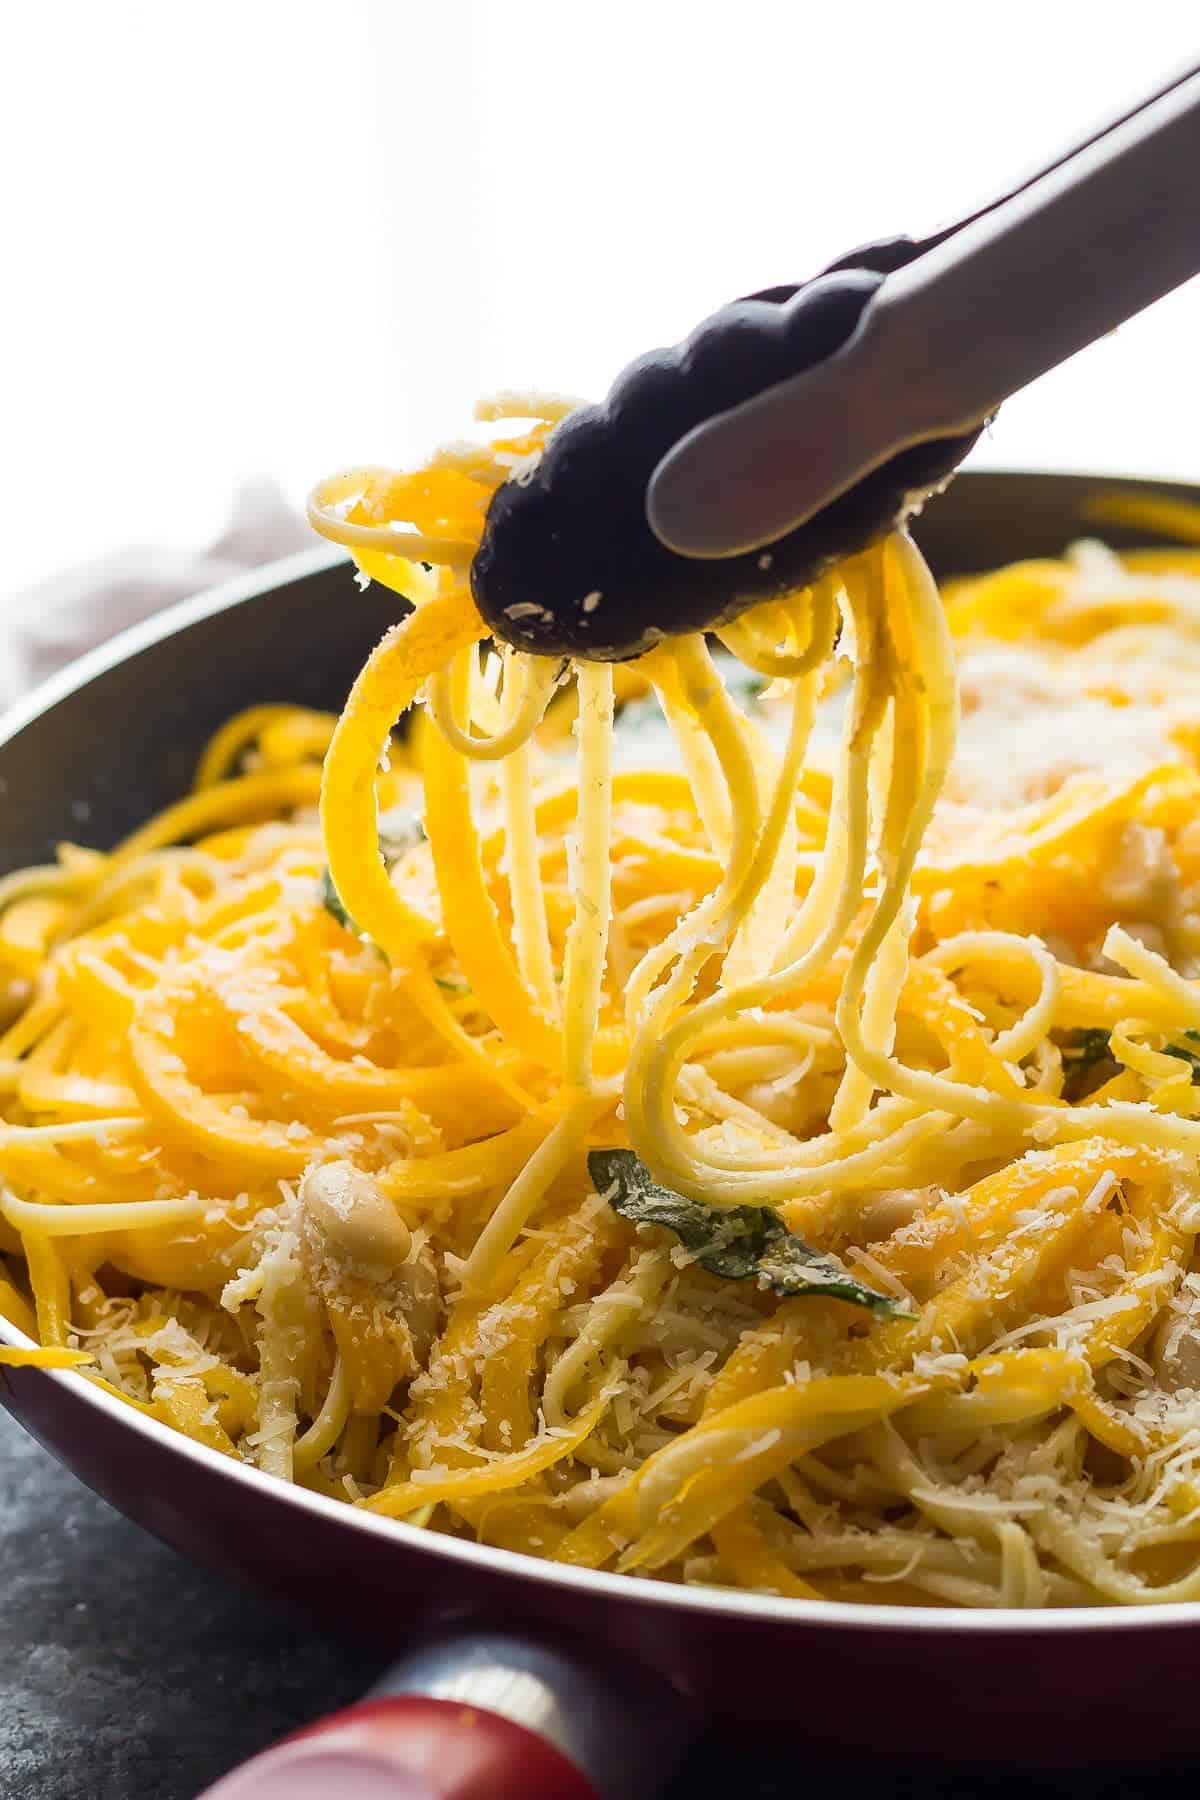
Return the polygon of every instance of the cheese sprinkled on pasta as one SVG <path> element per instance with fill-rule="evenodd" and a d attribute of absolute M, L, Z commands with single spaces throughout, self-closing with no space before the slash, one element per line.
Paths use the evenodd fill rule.
<path fill-rule="evenodd" d="M 410 473 L 352 470 L 316 490 L 312 522 L 405 601 L 337 718 L 269 704 L 231 720 L 203 756 L 193 792 L 108 854 L 64 844 L 55 863 L 1 881 L 0 1311 L 27 1340 L 0 1359 L 68 1369 L 217 1452 L 387 1517 L 573 1564 L 829 1601 L 1028 1608 L 1200 1598 L 1200 1193 L 1200 549 L 1114 555 L 1096 543 L 937 589 L 906 535 L 868 549 L 804 592 L 754 609 L 714 639 L 676 637 L 627 665 L 562 665 L 487 646 L 466 578 L 491 493 L 526 468 L 569 405 L 519 394 L 481 408 L 495 429 Z M 1173 512 L 1171 529 L 1200 545 L 1200 518 Z"/>

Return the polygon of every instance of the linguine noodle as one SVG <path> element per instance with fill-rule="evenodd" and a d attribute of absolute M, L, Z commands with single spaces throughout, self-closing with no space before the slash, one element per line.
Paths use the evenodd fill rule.
<path fill-rule="evenodd" d="M 569 405 L 520 394 L 488 405 L 492 441 L 447 450 L 415 474 L 352 470 L 316 490 L 312 523 L 410 604 L 362 669 L 340 718 L 269 704 L 232 719 L 204 753 L 193 792 L 108 854 L 64 844 L 56 863 L 0 881 L 0 960 L 8 1015 L 0 1041 L 0 1310 L 36 1347 L 0 1350 L 0 1360 L 70 1368 L 211 1449 L 385 1516 L 576 1564 L 832 1601 L 1031 1607 L 1200 1597 L 1200 1273 L 1193 1271 L 1200 1119 L 1200 549 L 1115 556 L 1097 544 L 937 589 L 906 534 L 867 549 L 802 593 L 760 605 L 718 635 L 671 638 L 628 664 L 564 664 L 487 646 L 467 578 L 491 492 L 526 466 Z M 1176 510 L 1169 528 L 1200 543 L 1199 521 Z"/>

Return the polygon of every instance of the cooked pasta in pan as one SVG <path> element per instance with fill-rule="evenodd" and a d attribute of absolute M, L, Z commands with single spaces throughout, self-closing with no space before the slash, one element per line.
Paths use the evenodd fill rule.
<path fill-rule="evenodd" d="M 1096 542 L 938 589 L 903 531 L 706 635 L 676 635 L 621 663 L 532 656 L 488 640 L 466 576 L 493 492 L 534 458 L 566 407 L 518 395 L 484 410 L 494 429 L 410 475 L 360 469 L 322 484 L 312 521 L 404 601 L 337 718 L 272 703 L 233 718 L 204 753 L 193 792 L 109 853 L 64 844 L 55 863 L 0 882 L 0 964 L 9 1017 L 0 1042 L 0 1311 L 35 1343 L 0 1358 L 70 1368 L 216 1451 L 383 1516 L 582 1566 L 833 1601 L 1028 1608 L 1200 1597 L 1200 1190 L 1200 548 L 1115 555 Z M 1200 545 L 1200 517 L 1141 506 L 1140 523 Z"/>

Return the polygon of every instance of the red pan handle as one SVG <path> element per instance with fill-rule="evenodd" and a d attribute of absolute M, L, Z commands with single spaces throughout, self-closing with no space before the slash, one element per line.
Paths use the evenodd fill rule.
<path fill-rule="evenodd" d="M 599 1791 L 574 1763 L 535 1732 L 497 1714 L 438 1699 L 412 1695 L 359 1703 L 287 1738 L 208 1790 L 202 1800 L 351 1800 L 486 1800 L 535 1795 L 541 1800 L 599 1800 Z"/>
<path fill-rule="evenodd" d="M 474 1634 L 424 1646 L 390 1672 L 366 1700 L 292 1735 L 206 1790 L 199 1800 L 412 1800 L 606 1800 L 650 1800 L 677 1762 L 694 1729 L 693 1715 L 681 1697 L 656 1677 L 602 1669 L 560 1649 L 528 1643 L 505 1634 Z"/>

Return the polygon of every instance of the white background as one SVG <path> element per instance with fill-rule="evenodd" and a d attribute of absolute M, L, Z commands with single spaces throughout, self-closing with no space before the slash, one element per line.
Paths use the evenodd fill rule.
<path fill-rule="evenodd" d="M 681 334 L 722 300 L 773 281 L 799 278 L 867 236 L 922 230 L 993 191 L 1198 48 L 1193 0 L 937 0 L 903 6 L 850 0 L 419 0 L 55 0 L 10 4 L 3 11 L 0 113 L 5 258 L 0 278 L 1 596 L 92 555 L 130 544 L 193 545 L 218 531 L 237 480 L 269 472 L 297 502 L 319 472 L 352 460 L 398 460 L 459 431 L 478 391 L 505 384 L 598 394 L 631 354 Z M 1194 283 L 1005 407 L 982 461 L 1200 476 L 1196 405 L 1200 287 Z"/>

